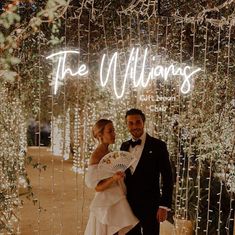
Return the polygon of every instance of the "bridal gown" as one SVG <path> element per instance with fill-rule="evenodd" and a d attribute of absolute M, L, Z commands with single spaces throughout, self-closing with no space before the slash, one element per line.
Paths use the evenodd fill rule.
<path fill-rule="evenodd" d="M 130 230 L 138 223 L 138 219 L 134 216 L 128 203 L 125 194 L 125 185 L 123 180 L 118 182 L 113 183 L 110 187 L 101 192 L 96 192 L 94 198 L 91 203 L 90 208 L 90 213 L 86 229 L 84 235 L 112 235 L 118 232 L 119 235 L 125 234 Z M 104 174 L 101 175 L 96 163 L 96 165 L 90 165 L 86 174 L 85 179 L 86 185 L 90 188 L 95 188 L 99 181 L 110 176 L 111 175 L 104 177 Z"/>

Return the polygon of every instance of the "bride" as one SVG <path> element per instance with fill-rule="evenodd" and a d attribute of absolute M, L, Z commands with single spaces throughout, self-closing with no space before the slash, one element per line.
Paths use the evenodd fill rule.
<path fill-rule="evenodd" d="M 115 133 L 112 121 L 105 119 L 99 119 L 94 126 L 92 130 L 94 138 L 98 139 L 99 144 L 92 154 L 90 158 L 88 169 L 85 177 L 86 185 L 91 188 L 94 188 L 96 192 L 90 206 L 90 214 L 84 235 L 112 235 L 116 234 L 121 235 L 126 234 L 130 230 L 138 223 L 138 219 L 134 216 L 128 203 L 125 194 L 124 173 L 120 171 L 106 178 L 102 177 L 98 169 L 98 164 L 103 157 L 110 152 L 108 148 L 109 144 L 113 144 L 115 141 Z"/>

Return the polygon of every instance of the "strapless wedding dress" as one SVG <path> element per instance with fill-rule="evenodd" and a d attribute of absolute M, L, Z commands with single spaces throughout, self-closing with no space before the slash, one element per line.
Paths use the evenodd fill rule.
<path fill-rule="evenodd" d="M 133 228 L 139 221 L 134 215 L 127 201 L 125 194 L 125 185 L 123 180 L 118 182 L 113 183 L 110 187 L 105 190 L 101 192 L 96 192 L 94 198 L 91 203 L 90 208 L 90 213 L 86 229 L 84 235 L 112 235 L 118 232 L 119 235 L 125 234 Z M 86 185 L 90 188 L 95 188 L 98 183 L 104 177 L 100 178 L 100 173 L 97 165 L 92 165 L 88 167 L 88 169 L 85 178 Z M 111 175 L 107 176 L 108 179 Z M 101 176 L 104 176 L 103 172 Z"/>

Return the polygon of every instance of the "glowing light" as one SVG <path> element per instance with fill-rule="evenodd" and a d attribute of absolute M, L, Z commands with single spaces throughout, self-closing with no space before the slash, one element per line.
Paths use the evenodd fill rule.
<path fill-rule="evenodd" d="M 120 96 L 117 91 L 116 74 L 117 58 L 118 54 L 119 53 L 115 52 L 110 61 L 107 73 L 105 79 L 103 79 L 103 68 L 106 55 L 104 54 L 102 58 L 100 72 L 100 78 L 101 86 L 105 87 L 111 75 L 111 69 L 113 69 L 113 73 L 112 75 L 113 79 L 114 91 L 117 98 L 121 98 L 123 96 L 125 89 L 125 87 L 127 79 L 128 74 L 130 67 L 133 51 L 134 53 L 134 49 L 132 49 L 130 54 L 130 58 L 127 65 L 125 74 L 122 86 L 122 90 Z"/>
<path fill-rule="evenodd" d="M 143 58 L 139 55 L 139 48 L 132 48 L 129 57 L 127 65 L 125 69 L 125 73 L 124 78 L 120 77 L 120 80 L 122 83 L 119 93 L 117 87 L 117 68 L 118 54 L 116 51 L 111 58 L 109 62 L 105 53 L 103 56 L 101 61 L 100 74 L 100 78 L 101 86 L 105 87 L 107 84 L 109 79 L 113 79 L 113 84 L 114 92 L 117 98 L 121 98 L 124 94 L 126 87 L 127 79 L 130 78 L 133 82 L 134 87 L 138 87 L 140 86 L 145 87 L 149 84 L 150 80 L 156 79 L 158 77 L 162 77 L 166 82 L 170 76 L 180 76 L 184 79 L 181 85 L 180 90 L 183 94 L 187 94 L 191 89 L 190 78 L 195 74 L 201 70 L 200 68 L 194 69 L 193 70 L 190 66 L 186 66 L 182 68 L 179 68 L 172 64 L 167 67 L 162 65 L 146 66 L 146 64 L 148 53 L 148 48 L 145 48 Z M 108 68 L 105 76 L 104 73 L 105 59 Z M 155 58 L 153 55 L 152 60 L 154 64 Z M 145 76 L 147 78 L 145 81 Z M 139 75 L 138 77 L 137 72 Z"/>
<path fill-rule="evenodd" d="M 124 94 L 126 89 L 127 79 L 132 80 L 134 87 L 147 87 L 150 81 L 158 77 L 162 77 L 165 82 L 172 76 L 180 76 L 184 79 L 179 90 L 184 94 L 187 94 L 191 90 L 191 86 L 190 81 L 193 75 L 200 71 L 200 68 L 194 69 L 189 66 L 182 67 L 178 67 L 171 63 L 169 66 L 158 65 L 155 56 L 148 57 L 149 53 L 148 48 L 145 48 L 142 56 L 140 53 L 140 48 L 132 48 L 130 52 L 128 62 L 124 70 L 124 75 L 119 75 L 117 69 L 117 63 L 119 66 L 119 59 L 120 55 L 116 51 L 112 56 L 109 61 L 105 53 L 102 57 L 100 69 L 100 82 L 102 87 L 107 86 L 109 80 L 113 80 L 113 87 L 116 98 L 121 98 Z M 79 54 L 79 51 L 68 50 L 66 51 L 61 51 L 50 55 L 45 59 L 51 59 L 58 56 L 57 62 L 57 66 L 55 79 L 53 80 L 54 90 L 54 94 L 56 94 L 58 89 L 59 81 L 63 80 L 67 73 L 73 76 L 84 76 L 88 74 L 88 69 L 86 65 L 82 64 L 78 66 L 77 71 L 72 71 L 72 69 L 68 67 L 66 69 L 66 60 L 68 54 Z M 147 65 L 152 64 L 154 65 Z"/>
<path fill-rule="evenodd" d="M 54 80 L 54 94 L 56 94 L 58 89 L 58 82 L 59 80 L 62 81 L 67 73 L 68 73 L 72 76 L 84 76 L 88 74 L 87 66 L 85 64 L 81 64 L 78 68 L 76 72 L 74 72 L 70 69 L 72 68 L 66 68 L 65 62 L 66 63 L 67 54 L 79 54 L 79 51 L 67 50 L 69 51 L 62 51 L 55 53 L 52 54 L 46 57 L 46 59 L 50 59 L 59 56 L 57 65 L 56 76 Z"/>

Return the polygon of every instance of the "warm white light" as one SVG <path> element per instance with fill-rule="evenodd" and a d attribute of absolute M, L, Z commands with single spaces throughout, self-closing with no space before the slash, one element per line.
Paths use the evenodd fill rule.
<path fill-rule="evenodd" d="M 140 48 L 132 48 L 130 52 L 128 62 L 126 66 L 124 75 L 117 76 L 117 68 L 119 56 L 118 52 L 115 52 L 109 61 L 105 53 L 102 57 L 100 69 L 100 82 L 102 87 L 106 86 L 109 80 L 113 80 L 113 87 L 116 98 L 121 98 L 124 94 L 126 89 L 127 79 L 132 79 L 134 87 L 147 87 L 150 81 L 158 77 L 162 77 L 166 81 L 172 76 L 180 76 L 184 79 L 179 90 L 184 94 L 187 94 L 191 89 L 191 85 L 190 80 L 192 76 L 201 70 L 200 68 L 194 69 L 189 66 L 181 67 L 179 68 L 173 64 L 171 64 L 168 66 L 163 66 L 155 63 L 157 63 L 154 55 L 150 59 L 154 65 L 147 65 L 148 57 L 148 48 L 145 48 L 143 56 L 140 55 Z M 61 51 L 50 55 L 45 59 L 50 59 L 56 57 L 58 57 L 57 67 L 55 79 L 53 80 L 54 88 L 54 94 L 56 94 L 58 87 L 59 81 L 62 81 L 68 72 L 72 76 L 84 76 L 88 74 L 88 67 L 84 64 L 79 65 L 76 71 L 74 73 L 68 66 L 66 69 L 66 59 L 68 54 L 79 54 L 79 51 L 67 50 L 69 51 Z M 117 84 L 121 84 L 120 88 Z M 120 79 L 118 82 L 118 78 Z"/>
<path fill-rule="evenodd" d="M 58 89 L 58 82 L 59 80 L 62 81 L 67 73 L 68 73 L 72 76 L 84 76 L 88 74 L 87 66 L 85 64 L 81 64 L 78 68 L 77 71 L 73 72 L 70 68 L 66 68 L 66 64 L 65 66 L 67 54 L 79 54 L 79 51 L 67 50 L 69 51 L 62 51 L 55 53 L 52 54 L 46 57 L 46 59 L 50 59 L 59 56 L 57 65 L 56 76 L 54 80 L 54 94 L 56 94 Z"/>
<path fill-rule="evenodd" d="M 111 70 L 113 70 L 113 74 L 112 74 L 114 90 L 115 94 L 117 98 L 121 98 L 124 94 L 126 82 L 128 74 L 130 67 L 131 59 L 128 60 L 128 63 L 126 69 L 125 75 L 123 81 L 122 88 L 120 96 L 117 91 L 116 77 L 116 73 L 117 59 L 118 54 L 119 53 L 115 52 L 110 61 L 107 73 L 105 79 L 103 79 L 103 70 L 104 62 L 106 55 L 104 54 L 102 58 L 100 72 L 100 78 L 101 86 L 105 87 L 111 75 Z M 134 51 L 134 49 L 132 49 L 130 54 L 130 58 L 132 58 L 132 55 Z"/>
<path fill-rule="evenodd" d="M 118 53 L 116 52 L 112 55 L 111 60 L 105 63 L 106 58 L 106 54 L 103 55 L 101 63 L 100 72 L 100 78 L 101 86 L 105 87 L 107 84 L 109 79 L 113 80 L 113 84 L 114 92 L 117 98 L 121 98 L 124 94 L 126 88 L 126 84 L 128 77 L 133 81 L 134 87 L 145 87 L 149 84 L 150 80 L 156 79 L 158 77 L 162 77 L 166 82 L 170 76 L 180 76 L 184 79 L 181 85 L 180 90 L 183 94 L 187 94 L 191 89 L 190 78 L 202 69 L 198 68 L 193 70 L 190 66 L 186 66 L 182 68 L 179 68 L 172 64 L 171 63 L 168 67 L 160 65 L 155 65 L 147 68 L 146 63 L 147 58 L 148 54 L 148 48 L 145 49 L 142 61 L 138 62 L 141 58 L 139 54 L 139 48 L 132 48 L 129 56 L 128 63 L 125 69 L 125 74 L 123 78 L 124 79 L 120 78 L 122 83 L 120 90 L 120 94 L 118 93 L 117 88 L 117 76 L 116 74 L 118 58 Z M 106 63 L 109 66 L 104 76 L 104 67 Z M 147 79 L 145 80 L 146 69 L 151 70 L 147 74 Z M 137 73 L 137 65 L 141 69 Z M 153 56 L 151 61 L 155 61 L 155 57 Z"/>

